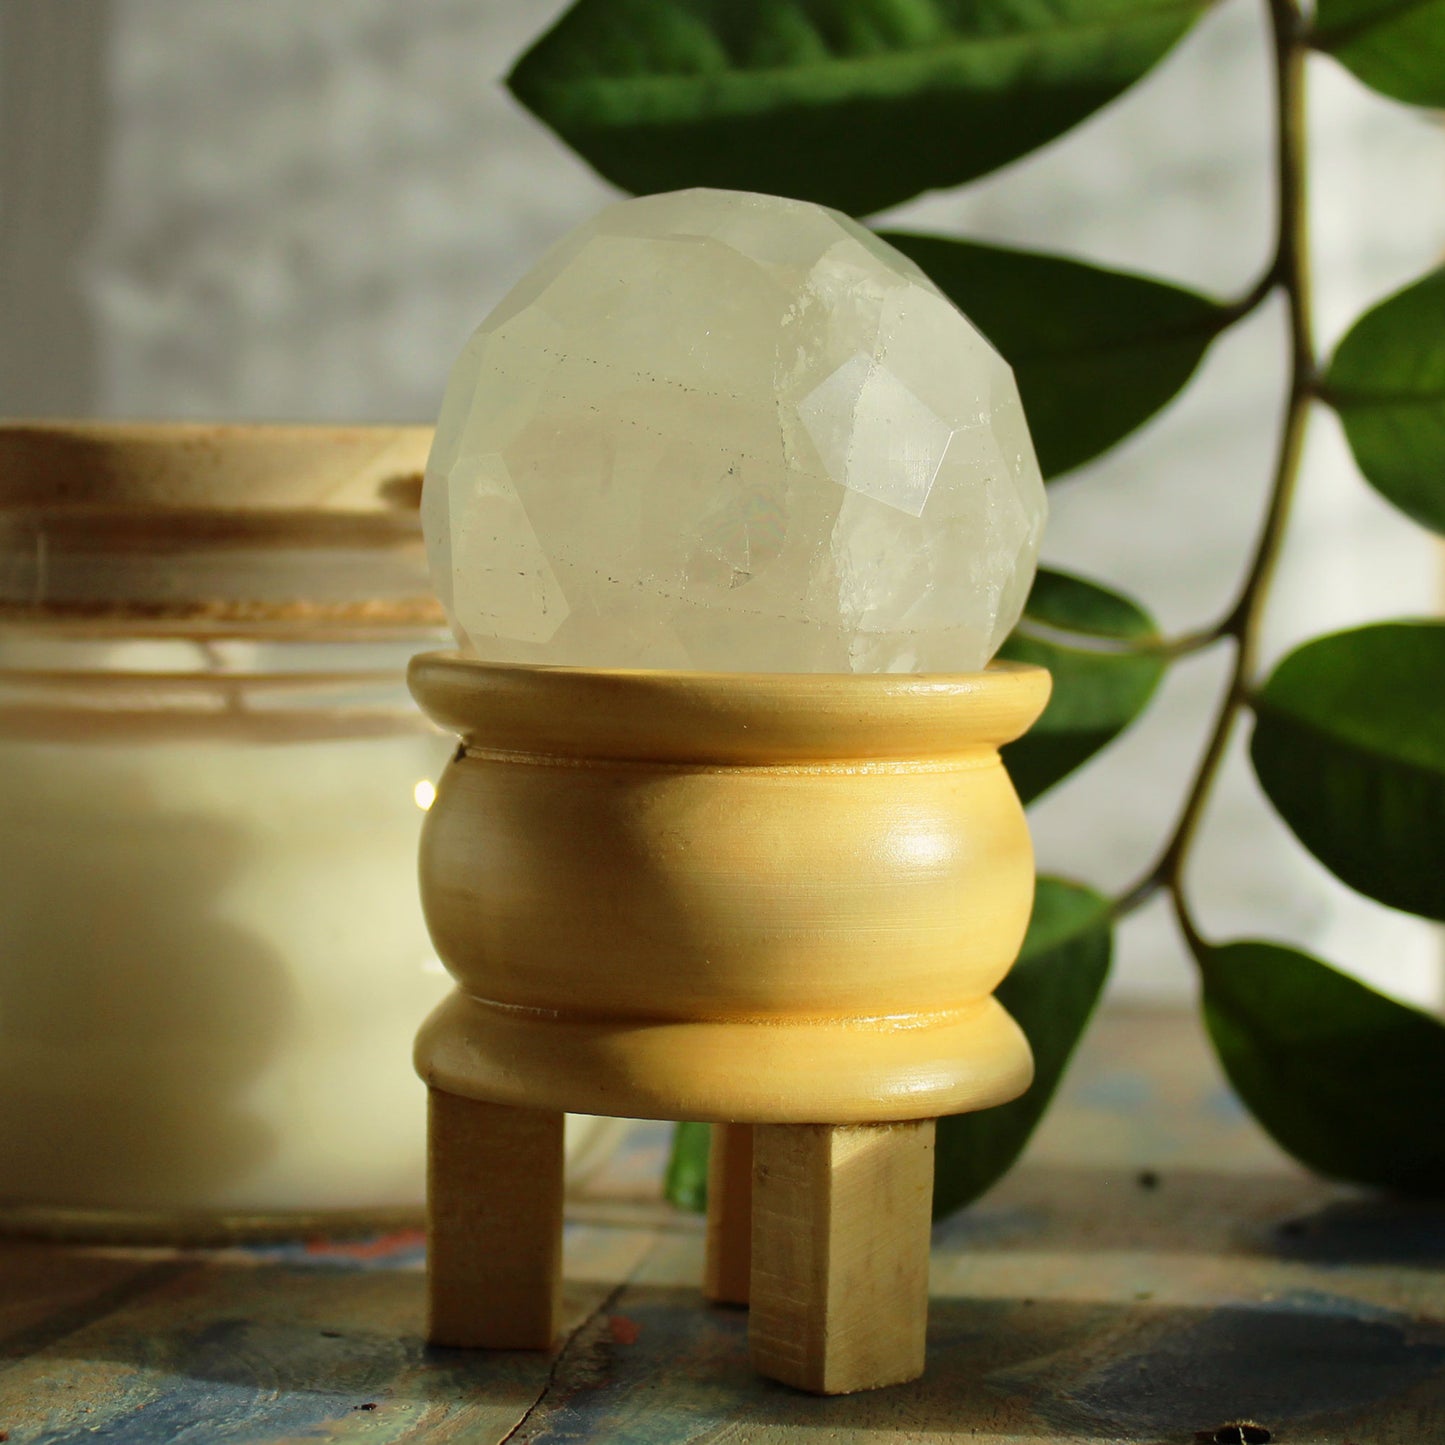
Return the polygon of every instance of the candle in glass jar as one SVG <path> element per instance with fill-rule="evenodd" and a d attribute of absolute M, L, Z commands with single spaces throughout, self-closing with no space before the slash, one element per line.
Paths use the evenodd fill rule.
<path fill-rule="evenodd" d="M 1 1193 L 7 1202 L 149 1211 L 301 1212 L 398 1208 L 419 1196 L 419 1093 L 398 1034 L 411 1028 L 444 993 L 411 886 L 419 818 L 416 799 L 445 760 L 449 744 L 418 721 L 393 686 L 210 680 L 204 674 L 150 679 L 108 671 L 82 685 L 33 683 L 1 710 L 0 930 L 6 963 L 0 985 L 0 1153 L 8 1163 Z"/>
<path fill-rule="evenodd" d="M 453 742 L 421 718 L 404 689 L 406 659 L 441 636 L 443 618 L 427 580 L 416 507 L 431 429 L 42 423 L 0 427 L 0 1161 L 0 1224 L 136 1237 L 353 1226 L 386 1218 L 419 1218 L 424 1176 L 424 1094 L 409 1065 L 415 1029 L 446 989 L 416 902 L 415 857 L 423 807 Z M 574 1151 L 604 1137 L 580 1122 L 568 1137 Z"/>

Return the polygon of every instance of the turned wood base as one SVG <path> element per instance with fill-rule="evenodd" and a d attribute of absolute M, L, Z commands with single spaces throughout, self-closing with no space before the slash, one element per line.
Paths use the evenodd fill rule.
<path fill-rule="evenodd" d="M 412 661 L 410 683 L 427 716 L 462 739 L 425 818 L 420 851 L 421 897 L 433 944 L 458 987 L 420 1028 L 414 1062 L 432 1093 L 430 1296 L 433 1338 L 439 1343 L 545 1348 L 556 1333 L 562 1112 L 714 1123 L 717 1128 L 705 1292 L 716 1301 L 749 1304 L 752 1357 L 762 1373 L 808 1391 L 841 1394 L 916 1378 L 924 1366 L 934 1118 L 1004 1104 L 1028 1087 L 1033 1069 L 1027 1039 L 992 994 L 1016 957 L 1030 918 L 1034 873 L 1026 819 L 998 752 L 1041 714 L 1050 688 L 1043 670 L 1012 662 L 964 675 L 725 674 L 516 666 L 435 653 Z"/>
<path fill-rule="evenodd" d="M 759 1373 L 815 1394 L 843 1394 L 911 1380 L 924 1371 L 934 1124 L 930 1121 L 872 1125 L 731 1125 L 716 1127 L 704 1294 L 716 1301 L 751 1305 L 750 1354 Z M 430 1093 L 428 1268 L 429 1339 L 436 1345 L 506 1349 L 547 1349 L 555 1342 L 559 1318 L 563 1181 L 562 1114 L 475 1101 L 433 1089 Z"/>

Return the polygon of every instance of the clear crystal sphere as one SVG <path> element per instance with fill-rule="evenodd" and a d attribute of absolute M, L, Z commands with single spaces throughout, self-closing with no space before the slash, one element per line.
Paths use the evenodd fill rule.
<path fill-rule="evenodd" d="M 747 671 L 971 671 L 983 666 L 1016 622 L 1031 583 L 1046 510 L 1044 488 L 1010 367 L 911 261 L 846 216 L 809 203 L 747 193 L 699 189 L 621 201 L 556 244 L 473 334 L 450 378 L 425 479 L 423 521 L 434 582 L 463 649 L 484 659 L 579 666 Z"/>

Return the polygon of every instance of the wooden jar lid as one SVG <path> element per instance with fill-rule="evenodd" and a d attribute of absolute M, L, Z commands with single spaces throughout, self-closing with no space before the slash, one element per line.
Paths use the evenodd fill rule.
<path fill-rule="evenodd" d="M 444 618 L 427 580 L 418 511 L 430 426 L 337 426 L 39 421 L 0 424 L 0 619 L 98 630 L 284 632 L 310 626 L 343 631 L 443 626 Z"/>
<path fill-rule="evenodd" d="M 415 514 L 433 429 L 427 426 L 334 426 L 83 421 L 0 422 L 0 513 L 29 510 L 118 512 L 152 510 L 225 514 L 267 512 L 347 512 L 361 514 Z"/>

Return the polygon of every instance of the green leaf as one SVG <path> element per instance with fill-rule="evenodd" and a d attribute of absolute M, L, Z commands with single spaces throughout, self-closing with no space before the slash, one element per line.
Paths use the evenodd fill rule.
<path fill-rule="evenodd" d="M 1445 1193 L 1445 1140 L 1441 1112 L 1445 1091 L 1445 1026 L 1437 1019 L 1389 999 L 1306 954 L 1267 942 L 1241 942 L 1206 950 L 1201 958 L 1204 1012 L 1208 1029 L 1230 1082 L 1259 1121 L 1283 1148 L 1320 1173 L 1363 1183 L 1431 1194 Z"/>
<path fill-rule="evenodd" d="M 861 216 L 930 189 L 959 184 L 1027 153 L 1071 128 L 1147 73 L 1208 6 L 1206 0 L 820 0 L 580 0 L 518 62 L 507 82 L 514 94 L 607 178 L 636 193 L 703 185 L 759 191 L 815 200 Z"/>
<path fill-rule="evenodd" d="M 1314 44 L 1333 54 L 1364 83 L 1387 96 L 1419 106 L 1445 107 L 1445 0 L 1320 0 L 1314 26 Z"/>
<path fill-rule="evenodd" d="M 1020 958 L 998 989 L 997 996 L 1026 1033 L 1034 1053 L 1036 1078 L 1028 1091 L 1018 1099 L 996 1108 L 940 1119 L 937 1126 L 934 1202 L 935 1218 L 952 1212 L 981 1195 L 1014 1164 L 1052 1097 L 1100 993 L 1108 971 L 1112 945 L 1110 904 L 1089 888 L 1057 878 L 1039 878 L 1033 914 Z"/>
<path fill-rule="evenodd" d="M 1389 501 L 1424 526 L 1445 534 L 1445 271 L 1443 267 L 1384 301 L 1358 321 L 1339 346 L 1326 375 L 1325 396 L 1337 410 L 1361 472 Z"/>
<path fill-rule="evenodd" d="M 1186 385 L 1211 341 L 1233 320 L 1236 312 L 1195 293 L 1167 283 L 1067 259 L 930 236 L 885 232 L 883 238 L 915 260 L 990 340 L 1014 369 L 1044 475 L 1051 478 L 1090 460 L 1142 425 Z"/>
<path fill-rule="evenodd" d="M 664 1192 L 667 1199 L 684 1210 L 701 1213 L 706 1210 L 711 1125 L 687 1120 L 677 1124 L 674 1129 L 671 1152 L 664 1180 Z"/>
<path fill-rule="evenodd" d="M 1267 796 L 1303 844 L 1342 880 L 1381 903 L 1445 921 L 1445 621 L 1377 624 L 1311 641 L 1283 660 L 1255 701 L 1257 719 L 1250 749 L 1254 768 Z"/>
<path fill-rule="evenodd" d="M 1048 667 L 1053 676 L 1053 692 L 1044 714 L 1027 734 L 1001 751 L 1020 798 L 1029 803 L 1104 747 L 1145 709 L 1167 665 L 1167 655 L 1148 646 L 1160 640 L 1153 621 L 1136 603 L 1118 593 L 1070 574 L 1039 570 L 1021 622 L 1000 651 L 1001 656 Z"/>

